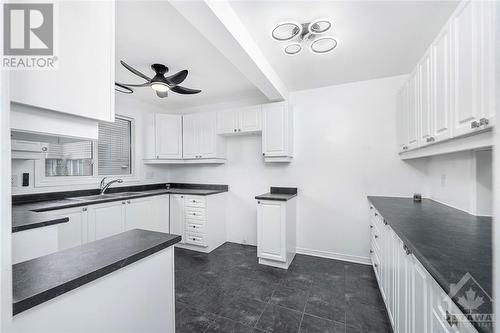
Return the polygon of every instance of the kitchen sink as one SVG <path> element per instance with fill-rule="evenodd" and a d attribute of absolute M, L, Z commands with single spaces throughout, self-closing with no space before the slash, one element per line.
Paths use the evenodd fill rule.
<path fill-rule="evenodd" d="M 110 194 L 106 194 L 102 195 L 94 195 L 78 197 L 68 198 L 72 200 L 87 201 L 94 201 L 108 199 L 112 198 L 116 198 L 116 195 Z"/>

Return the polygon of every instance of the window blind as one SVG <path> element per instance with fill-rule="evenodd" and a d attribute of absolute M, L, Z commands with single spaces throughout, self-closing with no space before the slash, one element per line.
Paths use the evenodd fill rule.
<path fill-rule="evenodd" d="M 98 140 L 98 175 L 120 175 L 131 174 L 131 120 L 116 117 L 114 123 L 99 123 Z"/>

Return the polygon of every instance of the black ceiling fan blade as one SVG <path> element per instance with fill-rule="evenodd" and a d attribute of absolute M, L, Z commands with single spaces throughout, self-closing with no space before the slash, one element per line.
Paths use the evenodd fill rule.
<path fill-rule="evenodd" d="M 188 74 L 188 70 L 183 70 L 173 75 L 169 76 L 165 78 L 169 84 L 177 85 L 183 82 L 186 78 Z"/>
<path fill-rule="evenodd" d="M 142 84 L 133 84 L 121 83 L 121 85 L 129 87 L 146 87 L 151 85 L 150 81 Z"/>
<path fill-rule="evenodd" d="M 126 63 L 124 61 L 120 60 L 120 63 L 127 69 L 134 74 L 138 76 L 143 78 L 148 81 L 151 81 L 151 78 L 150 78 L 144 74 L 135 69 Z"/>
<path fill-rule="evenodd" d="M 115 90 L 122 93 L 128 94 L 132 94 L 133 92 L 134 91 L 130 88 L 122 84 L 115 82 Z"/>
<path fill-rule="evenodd" d="M 168 96 L 168 91 L 156 91 L 156 95 L 161 98 L 169 97 Z"/>
<path fill-rule="evenodd" d="M 181 86 L 176 86 L 170 89 L 170 90 L 177 93 L 182 94 L 196 94 L 200 92 L 201 92 L 201 90 L 195 89 L 186 88 Z"/>

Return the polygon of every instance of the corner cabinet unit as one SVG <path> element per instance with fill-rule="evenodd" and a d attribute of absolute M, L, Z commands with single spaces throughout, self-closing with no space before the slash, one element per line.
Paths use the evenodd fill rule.
<path fill-rule="evenodd" d="M 296 250 L 296 197 L 286 201 L 268 200 L 263 200 L 259 199 L 257 202 L 257 252 L 259 263 L 280 268 L 287 269 L 295 256 Z"/>
<path fill-rule="evenodd" d="M 496 117 L 495 102 L 495 37 L 499 3 L 494 1 L 483 1 L 463 0 L 435 38 L 398 94 L 397 101 L 398 108 L 397 112 L 398 140 L 399 152 L 403 153 L 422 148 L 407 154 L 403 154 L 402 158 L 418 157 L 461 150 L 479 148 L 492 144 L 491 137 L 485 145 L 484 135 L 471 137 L 471 135 L 485 132 L 494 126 Z M 448 141 L 440 145 L 434 145 L 444 141 Z"/>
<path fill-rule="evenodd" d="M 456 320 L 456 318 L 466 318 L 455 304 L 403 242 L 376 209 L 370 203 L 370 236 L 371 244 L 370 257 L 382 297 L 385 303 L 390 322 L 395 333 L 477 333 L 477 331 L 468 320 Z"/>
<path fill-rule="evenodd" d="M 262 106 L 260 105 L 244 107 L 235 110 L 226 110 L 217 112 L 217 134 L 222 135 L 233 135 L 254 133 L 258 133 L 262 131 Z"/>
<path fill-rule="evenodd" d="M 208 253 L 220 246 L 226 241 L 226 228 L 225 215 L 226 193 L 220 193 L 206 196 L 172 194 L 170 197 L 170 225 L 171 233 L 182 236 L 182 240 L 176 246 L 196 251 Z"/>
<path fill-rule="evenodd" d="M 58 1 L 54 3 L 57 28 L 55 55 L 57 68 L 44 70 L 15 70 L 10 73 L 10 87 L 11 101 L 22 104 L 44 109 L 102 121 L 114 121 L 115 111 L 114 71 L 115 67 L 115 6 L 114 1 Z"/>
<path fill-rule="evenodd" d="M 293 115 L 291 106 L 289 106 L 287 102 L 281 102 L 279 103 L 263 104 L 262 109 L 263 118 L 262 125 L 262 149 L 265 162 L 290 162 L 293 157 Z"/>

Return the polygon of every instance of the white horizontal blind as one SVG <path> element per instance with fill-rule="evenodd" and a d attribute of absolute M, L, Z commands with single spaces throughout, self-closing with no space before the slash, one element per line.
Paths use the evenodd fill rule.
<path fill-rule="evenodd" d="M 114 123 L 103 122 L 99 123 L 98 146 L 98 175 L 122 175 L 131 174 L 131 120 L 116 117 Z"/>

